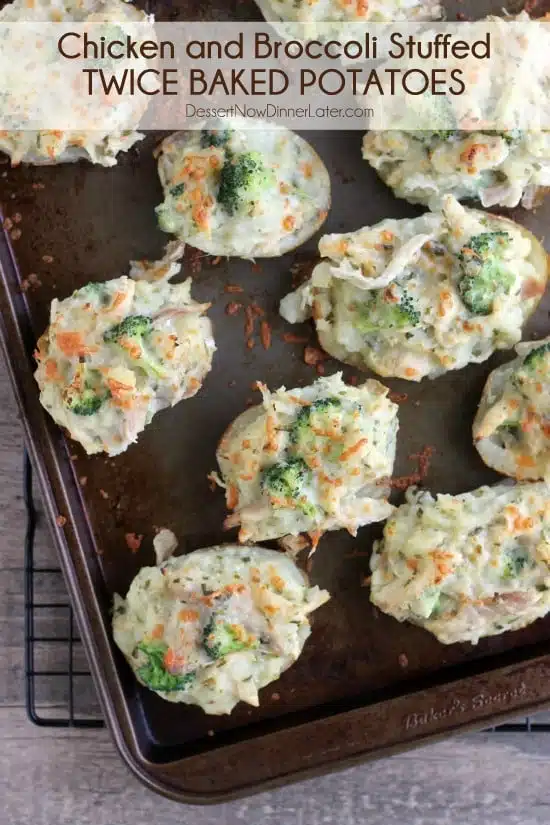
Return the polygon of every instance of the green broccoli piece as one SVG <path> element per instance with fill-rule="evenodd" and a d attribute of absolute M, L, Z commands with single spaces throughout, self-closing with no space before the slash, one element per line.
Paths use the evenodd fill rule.
<path fill-rule="evenodd" d="M 106 284 L 101 282 L 89 282 L 88 284 L 73 292 L 73 297 L 82 296 L 96 296 L 103 299 L 107 291 Z"/>
<path fill-rule="evenodd" d="M 261 153 L 252 151 L 235 156 L 227 152 L 225 162 L 222 168 L 217 199 L 220 204 L 228 214 L 232 215 L 246 204 L 258 198 L 269 186 L 273 185 L 275 178 L 273 170 L 265 166 Z"/>
<path fill-rule="evenodd" d="M 468 247 L 463 247 L 461 254 L 466 254 L 470 249 L 477 257 L 482 257 L 489 254 L 495 254 L 507 246 L 510 240 L 510 236 L 506 231 L 500 231 L 486 232 L 471 237 L 468 243 Z"/>
<path fill-rule="evenodd" d="M 302 458 L 295 456 L 288 456 L 284 461 L 270 466 L 263 471 L 261 484 L 264 491 L 277 498 L 290 499 L 294 500 L 297 506 L 306 516 L 314 517 L 318 509 L 309 501 L 303 493 L 303 489 L 311 477 L 311 473 L 306 463 Z"/>
<path fill-rule="evenodd" d="M 202 149 L 213 147 L 217 148 L 225 146 L 229 141 L 231 134 L 231 130 L 227 129 L 223 129 L 219 130 L 202 130 L 201 135 L 200 144 Z"/>
<path fill-rule="evenodd" d="M 184 193 L 185 189 L 185 184 L 183 183 L 179 183 L 173 187 L 169 190 L 172 197 L 177 198 L 181 196 Z"/>
<path fill-rule="evenodd" d="M 341 399 L 330 397 L 318 400 L 306 407 L 302 407 L 298 413 L 289 431 L 291 444 L 297 451 L 310 450 L 315 439 L 319 438 L 318 432 L 327 431 L 330 427 L 330 417 L 342 408 Z M 313 432 L 312 427 L 316 429 L 318 433 Z"/>
<path fill-rule="evenodd" d="M 456 130 L 449 129 L 445 130 L 437 130 L 429 133 L 436 139 L 445 141 L 455 137 L 461 133 Z"/>
<path fill-rule="evenodd" d="M 396 301 L 393 297 L 395 293 L 395 286 L 390 300 L 386 290 L 373 290 L 370 294 L 369 299 L 358 307 L 358 316 L 355 325 L 359 332 L 366 334 L 376 331 L 390 329 L 407 329 L 418 326 L 421 320 L 421 315 L 414 302 L 405 289 L 401 288 L 400 293 Z"/>
<path fill-rule="evenodd" d="M 289 457 L 281 462 L 270 466 L 263 471 L 261 484 L 263 489 L 272 495 L 279 497 L 295 499 L 301 494 L 303 488 L 310 478 L 310 471 L 307 465 L 303 459 L 298 457 Z"/>
<path fill-rule="evenodd" d="M 144 684 L 153 690 L 167 692 L 186 689 L 196 679 L 196 672 L 190 672 L 182 675 L 169 673 L 164 664 L 164 657 L 169 648 L 165 642 L 153 641 L 138 643 L 138 650 L 147 656 L 147 663 L 137 669 L 137 674 Z"/>
<path fill-rule="evenodd" d="M 458 284 L 458 289 L 463 302 L 468 309 L 475 315 L 489 315 L 493 310 L 494 301 L 498 293 L 508 292 L 515 280 L 513 272 L 508 269 L 504 269 L 498 254 L 511 241 L 508 233 L 500 231 L 482 233 L 471 238 L 467 245 L 463 246 L 458 255 L 462 272 L 462 276 Z"/>
<path fill-rule="evenodd" d="M 165 378 L 168 373 L 160 361 L 145 348 L 143 339 L 150 335 L 153 329 L 153 323 L 150 317 L 140 315 L 127 316 L 123 321 L 107 330 L 103 337 L 105 342 L 115 344 L 122 347 L 125 342 L 132 342 L 139 350 L 139 356 L 133 356 L 127 347 L 123 347 L 125 351 L 145 373 L 152 377 Z"/>
<path fill-rule="evenodd" d="M 218 659 L 235 652 L 250 649 L 256 646 L 256 643 L 241 639 L 235 628 L 227 622 L 218 618 L 214 615 L 205 626 L 203 632 L 203 646 L 207 654 L 213 659 Z"/>
<path fill-rule="evenodd" d="M 502 571 L 502 578 L 508 579 L 512 579 L 518 576 L 524 569 L 530 561 L 530 556 L 527 550 L 522 547 L 517 547 L 505 553 Z"/>
<path fill-rule="evenodd" d="M 521 427 L 518 421 L 509 420 L 502 423 L 498 428 L 498 432 L 515 440 L 519 440 L 521 433 Z"/>
<path fill-rule="evenodd" d="M 65 389 L 63 395 L 65 406 L 76 415 L 85 416 L 90 416 L 96 413 L 110 396 L 109 390 L 101 384 L 101 377 L 99 372 L 95 370 L 89 370 L 84 363 L 80 363 L 77 368 L 76 374 L 70 386 Z"/>
<path fill-rule="evenodd" d="M 542 361 L 550 351 L 550 342 L 549 342 L 531 350 L 525 357 L 522 366 L 527 367 L 532 370 L 537 370 L 542 365 Z"/>
<path fill-rule="evenodd" d="M 100 408 L 104 402 L 105 398 L 100 395 L 93 389 L 86 387 L 81 393 L 73 393 L 67 394 L 65 402 L 67 407 L 74 413 L 81 416 L 89 416 L 95 414 Z"/>

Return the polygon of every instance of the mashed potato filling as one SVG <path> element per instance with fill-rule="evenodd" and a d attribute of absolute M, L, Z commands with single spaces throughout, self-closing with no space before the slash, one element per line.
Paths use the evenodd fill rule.
<path fill-rule="evenodd" d="M 532 235 L 512 221 L 462 207 L 453 196 L 444 197 L 442 212 L 424 214 L 420 218 L 399 220 L 388 219 L 352 233 L 323 236 L 318 247 L 323 260 L 314 270 L 309 280 L 281 301 L 281 315 L 292 324 L 313 317 L 322 346 L 334 357 L 363 369 L 371 369 L 383 376 L 394 376 L 416 381 L 485 360 L 497 349 L 506 349 L 520 340 L 522 325 L 544 293 L 547 265 L 544 250 Z"/>
<path fill-rule="evenodd" d="M 186 556 L 169 559 L 159 566 L 143 568 L 134 579 L 125 599 L 115 596 L 113 623 L 114 638 L 140 682 L 167 700 L 200 706 L 207 714 L 229 714 L 240 700 L 256 707 L 259 703 L 259 690 L 276 679 L 297 660 L 311 631 L 309 615 L 329 599 L 328 592 L 309 585 L 306 575 L 284 554 L 262 548 L 227 545 L 194 551 Z"/>
<path fill-rule="evenodd" d="M 473 427 L 474 442 L 485 462 L 500 472 L 522 479 L 550 479 L 550 338 L 538 341 L 520 344 L 516 348 L 518 356 L 515 360 L 494 370 L 489 377 Z"/>
<path fill-rule="evenodd" d="M 117 162 L 117 153 L 128 150 L 144 136 L 135 130 L 143 113 L 143 103 L 137 98 L 126 95 L 119 98 L 116 105 L 110 99 L 110 119 L 113 125 L 107 133 L 100 130 L 76 131 L 42 130 L 0 131 L 0 150 L 10 156 L 13 166 L 20 163 L 47 164 L 70 162 L 82 158 L 104 166 L 114 166 Z M 15 0 L 0 9 L 0 23 L 28 22 L 33 23 L 59 23 L 63 22 L 115 24 L 153 22 L 153 17 L 149 16 L 126 0 Z M 42 89 L 46 103 L 48 91 Z M 15 86 L 12 93 L 18 94 Z M 109 35 L 108 25 L 105 34 Z M 50 103 L 55 106 L 55 99 Z"/>
<path fill-rule="evenodd" d="M 546 614 L 550 609 L 550 488 L 544 483 L 514 485 L 506 483 L 455 496 L 439 494 L 434 498 L 430 493 L 409 489 L 406 503 L 397 509 L 385 525 L 383 540 L 376 542 L 372 558 L 371 601 L 381 610 L 401 621 L 410 621 L 433 633 L 444 644 L 459 642 L 477 643 L 480 638 L 522 628 Z"/>
<path fill-rule="evenodd" d="M 124 276 L 102 283 L 90 283 L 62 301 L 54 299 L 50 312 L 50 325 L 39 340 L 35 355 L 38 365 L 35 376 L 39 386 L 41 403 L 59 425 L 90 454 L 103 451 L 112 456 L 125 451 L 158 411 L 196 394 L 210 369 L 215 346 L 210 322 L 204 314 L 210 305 L 196 303 L 190 296 L 191 281 L 173 286 L 165 280 L 153 282 L 139 281 Z"/>
<path fill-rule="evenodd" d="M 479 200 L 484 207 L 499 206 L 514 207 L 520 203 L 529 209 L 536 205 L 543 189 L 550 186 L 550 132 L 426 132 L 374 131 L 366 134 L 363 141 L 363 156 L 398 197 L 413 203 L 421 203 L 437 209 L 444 195 L 449 193 L 460 200 Z"/>
<path fill-rule="evenodd" d="M 228 507 L 235 512 L 226 519 L 226 527 L 240 525 L 239 540 L 243 542 L 265 540 L 308 532 L 315 547 L 322 532 L 343 528 L 355 535 L 359 527 L 386 518 L 393 510 L 387 499 L 395 456 L 398 406 L 388 399 L 388 389 L 373 379 L 358 387 L 346 386 L 340 374 L 319 380 L 307 387 L 290 390 L 283 388 L 271 393 L 262 385 L 263 405 L 248 410 L 233 422 L 222 438 L 217 455 Z"/>
<path fill-rule="evenodd" d="M 267 20 L 277 20 L 313 24 L 339 23 L 394 22 L 404 21 L 419 22 L 439 19 L 442 14 L 442 8 L 437 0 L 350 0 L 346 2 L 339 0 L 257 0 L 257 3 Z M 308 31 L 312 35 L 316 33 L 314 29 Z"/>
<path fill-rule="evenodd" d="M 306 141 L 287 129 L 262 122 L 245 122 L 238 118 L 225 121 L 217 128 L 177 133 L 165 139 L 160 148 L 159 173 L 164 192 L 164 201 L 157 209 L 160 228 L 208 253 L 248 258 L 279 256 L 304 242 L 320 227 L 326 217 L 330 202 L 330 180 L 322 161 Z"/>

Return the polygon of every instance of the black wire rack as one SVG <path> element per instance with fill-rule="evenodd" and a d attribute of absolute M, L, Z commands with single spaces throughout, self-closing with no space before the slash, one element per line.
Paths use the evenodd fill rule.
<path fill-rule="evenodd" d="M 29 718 L 36 725 L 50 727 L 100 728 L 104 725 L 93 689 L 92 680 L 82 649 L 82 645 L 68 596 L 54 602 L 50 601 L 48 587 L 57 579 L 62 581 L 62 572 L 58 567 L 41 566 L 35 555 L 35 538 L 37 523 L 37 513 L 34 502 L 32 465 L 28 455 L 25 451 L 23 475 L 23 493 L 26 512 L 25 555 L 25 678 L 26 707 Z M 92 698 L 83 709 L 79 707 L 79 698 L 84 695 Z M 63 663 L 52 669 L 46 663 L 51 661 Z M 54 589 L 58 594 L 60 581 L 56 581 Z"/>
<path fill-rule="evenodd" d="M 25 665 L 26 707 L 29 718 L 35 725 L 51 727 L 98 728 L 105 726 L 98 705 L 90 706 L 89 700 L 84 710 L 79 708 L 79 697 L 94 695 L 91 675 L 87 667 L 85 658 L 68 595 L 60 601 L 52 602 L 48 600 L 47 585 L 57 578 L 62 579 L 62 572 L 58 567 L 41 566 L 35 555 L 35 537 L 37 522 L 37 514 L 34 502 L 32 465 L 26 452 L 24 458 L 24 498 L 27 522 L 25 540 Z M 496 734 L 502 732 L 540 733 L 550 731 L 550 723 L 536 715 L 488 729 Z M 40 631 L 41 617 L 45 614 L 56 617 L 56 633 L 49 635 Z M 41 661 L 60 660 L 59 652 L 65 655 L 66 666 L 54 669 L 42 668 Z M 64 626 L 64 633 L 58 630 Z M 52 694 L 57 700 L 52 702 Z M 547 713 L 544 719 L 550 719 Z"/>

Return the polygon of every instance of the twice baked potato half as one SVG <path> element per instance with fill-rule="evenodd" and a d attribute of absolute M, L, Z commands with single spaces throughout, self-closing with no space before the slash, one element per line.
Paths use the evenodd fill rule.
<path fill-rule="evenodd" d="M 376 543 L 371 561 L 371 601 L 381 610 L 402 622 L 407 621 L 429 630 L 442 643 L 470 642 L 475 645 L 480 638 L 523 628 L 550 611 L 550 488 L 544 482 L 516 484 L 505 482 L 493 487 L 484 487 L 459 495 L 433 495 L 411 488 L 407 491 L 405 504 L 396 509 L 385 525 L 383 539 Z"/>
<path fill-rule="evenodd" d="M 535 208 L 550 187 L 550 132 L 544 130 L 544 118 L 532 117 L 532 112 L 540 112 L 540 98 L 545 98 L 548 79 L 544 61 L 539 64 L 529 63 L 529 54 L 545 54 L 550 46 L 547 27 L 535 24 L 548 22 L 549 15 L 535 21 L 524 11 L 516 15 L 485 17 L 492 40 L 491 62 L 483 68 L 474 60 L 449 60 L 445 68 L 452 73 L 453 67 L 478 78 L 464 100 L 460 95 L 435 96 L 431 101 L 420 98 L 411 105 L 410 129 L 372 130 L 363 137 L 362 155 L 397 197 L 438 209 L 444 196 L 450 194 L 460 200 L 478 200 L 486 209 L 493 206 Z M 422 103 L 429 105 L 429 117 L 414 115 L 415 110 L 422 113 Z M 407 101 L 398 100 L 397 106 L 407 107 Z M 399 127 L 399 108 L 394 123 Z M 485 128 L 475 128 L 485 120 Z"/>
<path fill-rule="evenodd" d="M 125 599 L 115 596 L 112 634 L 139 682 L 166 700 L 200 706 L 207 714 L 229 714 L 238 702 L 243 701 L 255 707 L 259 705 L 259 690 L 275 680 L 298 659 L 311 632 L 309 615 L 330 598 L 328 592 L 309 585 L 307 577 L 287 555 L 265 548 L 222 545 L 171 558 L 157 566 L 142 568 L 134 579 Z"/>
<path fill-rule="evenodd" d="M 508 348 L 520 340 L 523 324 L 534 311 L 545 289 L 547 277 L 547 256 L 541 244 L 528 230 L 511 220 L 461 206 L 453 196 L 444 197 L 442 212 L 427 213 L 417 219 L 387 220 L 352 233 L 322 236 L 318 248 L 323 259 L 306 283 L 282 300 L 279 312 L 291 324 L 313 317 L 321 346 L 335 358 L 362 369 L 371 369 L 383 377 L 390 376 L 416 381 L 486 360 L 495 350 Z"/>
<path fill-rule="evenodd" d="M 486 464 L 497 471 L 520 480 L 550 480 L 550 337 L 542 340 L 521 343 L 516 346 L 517 358 L 495 369 L 488 377 L 473 425 L 474 444 Z"/>
<path fill-rule="evenodd" d="M 388 398 L 388 389 L 372 378 L 359 386 L 347 386 L 339 374 L 319 379 L 310 386 L 288 390 L 283 387 L 272 393 L 261 384 L 263 403 L 245 411 L 228 427 L 216 452 L 228 508 L 233 511 L 226 521 L 226 527 L 240 526 L 239 538 L 241 542 L 266 540 L 309 533 L 314 548 L 323 532 L 344 528 L 354 535 L 359 527 L 386 518 L 393 510 L 387 499 L 395 456 L 398 406 Z"/>
<path fill-rule="evenodd" d="M 35 355 L 38 365 L 35 375 L 40 391 L 40 402 L 58 424 L 90 454 L 101 452 L 114 456 L 126 450 L 157 412 L 197 393 L 210 369 L 215 348 L 210 320 L 204 314 L 210 305 L 196 303 L 191 297 L 191 281 L 172 286 L 166 280 L 153 282 L 137 281 L 124 276 L 102 283 L 91 282 L 62 301 L 54 299 L 50 312 L 50 325 L 39 340 Z"/>
<path fill-rule="evenodd" d="M 531 209 L 539 203 L 550 185 L 550 132 L 464 132 L 456 131 L 436 132 L 408 131 L 370 131 L 363 138 L 362 157 L 374 168 L 385 184 L 391 188 L 397 197 L 437 209 L 444 195 L 451 194 L 459 200 L 477 200 L 485 207 L 499 206 L 514 207 L 521 203 L 524 208 Z"/>
<path fill-rule="evenodd" d="M 109 119 L 112 125 L 108 130 L 91 127 L 84 130 L 0 130 L 0 150 L 9 156 L 13 165 L 24 163 L 39 165 L 49 165 L 75 161 L 83 159 L 108 167 L 116 165 L 118 153 L 126 151 L 145 136 L 135 130 L 143 114 L 143 102 L 138 98 L 127 94 L 114 101 L 112 94 L 107 103 Z M 8 24 L 18 22 L 35 23 L 105 23 L 105 35 L 110 27 L 124 34 L 124 23 L 129 25 L 128 34 L 132 30 L 130 24 L 152 22 L 154 18 L 125 0 L 33 0 L 14 0 L 0 9 L 0 23 Z M 39 89 L 45 107 L 59 107 L 59 101 L 51 95 L 46 80 Z M 65 115 L 74 120 L 77 113 L 68 88 Z M 17 83 L 4 78 L 6 93 L 17 95 Z M 86 122 L 85 110 L 80 116 L 80 121 Z M 23 71 L 20 66 L 15 68 L 16 73 Z"/>
<path fill-rule="evenodd" d="M 302 138 L 288 129 L 261 121 L 246 121 L 237 117 L 201 130 L 174 133 L 164 140 L 159 149 L 158 170 L 164 193 L 164 202 L 156 209 L 161 229 L 212 255 L 252 258 L 280 256 L 308 240 L 320 227 L 326 218 L 330 204 L 330 179 L 324 164 L 310 145 Z"/>

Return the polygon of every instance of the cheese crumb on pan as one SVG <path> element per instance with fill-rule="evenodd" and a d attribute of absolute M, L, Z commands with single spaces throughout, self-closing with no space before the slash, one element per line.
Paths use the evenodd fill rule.
<path fill-rule="evenodd" d="M 339 373 L 302 388 L 287 390 L 283 387 L 272 393 L 262 385 L 263 404 L 247 409 L 232 423 L 221 440 L 217 454 L 228 508 L 233 511 L 226 521 L 226 527 L 240 526 L 239 538 L 241 542 L 265 540 L 304 533 L 309 533 L 314 548 L 323 532 L 344 528 L 354 535 L 360 526 L 385 519 L 393 510 L 387 499 L 389 492 L 388 480 L 392 473 L 396 447 L 398 406 L 389 400 L 387 388 L 374 379 L 359 386 L 347 386 Z"/>
<path fill-rule="evenodd" d="M 109 100 L 112 122 L 118 124 L 107 132 L 99 130 L 71 131 L 47 130 L 0 131 L 0 151 L 10 156 L 13 165 L 24 163 L 43 165 L 76 161 L 82 158 L 104 166 L 116 165 L 118 152 L 129 150 L 143 135 L 134 130 L 142 115 L 143 105 L 139 98 L 125 95 L 116 106 Z M 154 22 L 152 18 L 126 0 L 27 0 L 15 0 L 0 9 L 0 23 L 26 22 L 33 23 L 87 22 L 92 23 L 133 23 Z"/>
<path fill-rule="evenodd" d="M 516 478 L 533 480 L 544 479 L 550 482 L 550 337 L 542 340 L 519 344 L 516 348 L 518 357 L 509 363 L 496 368 L 490 375 L 485 386 L 473 427 L 474 442 L 484 462 L 499 472 Z"/>
<path fill-rule="evenodd" d="M 460 495 L 437 495 L 435 499 L 428 491 L 408 490 L 406 503 L 396 510 L 385 526 L 383 539 L 376 543 L 371 561 L 371 600 L 379 609 L 401 621 L 409 621 L 431 631 L 441 643 L 470 642 L 475 645 L 480 638 L 522 628 L 546 614 L 550 609 L 550 488 L 544 482 L 516 484 L 505 482 L 493 487 L 485 487 Z"/>
<path fill-rule="evenodd" d="M 164 140 L 159 149 L 159 174 L 164 192 L 164 201 L 157 209 L 160 228 L 210 254 L 250 258 L 279 256 L 303 243 L 320 228 L 326 217 L 330 203 L 330 182 L 327 170 L 317 154 L 305 140 L 288 129 L 261 121 L 246 121 L 236 118 L 201 130 L 175 133 Z"/>
<path fill-rule="evenodd" d="M 334 357 L 362 369 L 371 369 L 382 376 L 393 376 L 415 381 L 486 360 L 495 350 L 508 348 L 520 340 L 523 324 L 536 307 L 544 291 L 547 277 L 547 258 L 543 247 L 529 231 L 510 220 L 461 206 L 453 196 L 444 197 L 442 212 L 427 213 L 417 219 L 387 220 L 352 233 L 322 237 L 318 248 L 324 260 L 315 268 L 309 280 L 281 301 L 280 313 L 292 324 L 313 317 L 322 347 Z"/>
<path fill-rule="evenodd" d="M 329 599 L 328 592 L 309 585 L 306 575 L 284 554 L 263 548 L 224 545 L 196 551 L 167 561 L 158 566 L 143 568 L 134 579 L 125 599 L 115 596 L 113 624 L 114 639 L 140 682 L 166 700 L 200 706 L 208 714 L 229 714 L 240 700 L 256 707 L 260 704 L 259 690 L 275 680 L 298 659 L 311 630 L 309 615 Z"/>
<path fill-rule="evenodd" d="M 41 403 L 59 425 L 90 454 L 104 451 L 113 457 L 126 450 L 157 412 L 197 393 L 210 369 L 215 348 L 210 320 L 204 315 L 209 305 L 196 303 L 190 296 L 191 281 L 173 286 L 166 281 L 136 281 L 125 276 L 102 283 L 90 283 L 62 301 L 54 299 L 51 306 L 49 326 L 38 342 L 36 379 L 39 385 Z"/>

